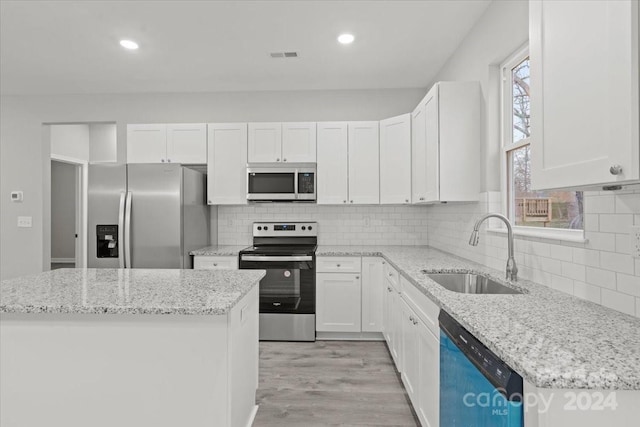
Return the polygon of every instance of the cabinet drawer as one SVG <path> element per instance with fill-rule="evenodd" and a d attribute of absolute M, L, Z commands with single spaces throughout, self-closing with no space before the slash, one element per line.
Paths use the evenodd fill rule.
<path fill-rule="evenodd" d="M 316 260 L 316 271 L 321 273 L 326 272 L 357 273 L 361 273 L 361 257 L 318 257 Z"/>
<path fill-rule="evenodd" d="M 238 269 L 238 261 L 237 257 L 233 256 L 194 256 L 194 269 L 221 270 Z"/>
<path fill-rule="evenodd" d="M 385 262 L 384 267 L 384 276 L 397 290 L 399 287 L 399 275 L 398 271 L 393 268 L 388 262 Z"/>
<path fill-rule="evenodd" d="M 439 328 L 438 317 L 440 309 L 438 305 L 416 288 L 416 286 L 403 277 L 401 277 L 402 297 L 421 319 L 435 336 L 439 336 Z"/>

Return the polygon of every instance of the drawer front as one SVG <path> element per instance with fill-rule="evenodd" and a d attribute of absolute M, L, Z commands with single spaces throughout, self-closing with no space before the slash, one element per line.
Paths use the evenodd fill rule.
<path fill-rule="evenodd" d="M 318 257 L 316 260 L 316 271 L 322 273 L 324 272 L 329 273 L 337 272 L 342 273 L 361 273 L 361 257 Z"/>
<path fill-rule="evenodd" d="M 221 270 L 238 269 L 238 258 L 234 256 L 194 256 L 194 269 Z"/>
<path fill-rule="evenodd" d="M 401 277 L 402 293 L 402 297 L 421 319 L 435 336 L 439 336 L 439 327 L 438 318 L 440 309 L 438 305 L 417 289 L 414 284 L 410 283 L 406 278 Z"/>
<path fill-rule="evenodd" d="M 388 262 L 385 262 L 384 267 L 384 277 L 397 289 L 399 289 L 399 274 L 397 270 L 396 270 L 391 266 L 390 266 Z"/>

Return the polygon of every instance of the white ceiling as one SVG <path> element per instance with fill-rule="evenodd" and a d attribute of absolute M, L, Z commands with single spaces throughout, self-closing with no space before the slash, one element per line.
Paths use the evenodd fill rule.
<path fill-rule="evenodd" d="M 0 89 L 3 94 L 123 93 L 142 92 L 203 92 L 226 91 L 406 88 L 426 86 L 488 6 L 490 0 L 356 1 L 2 1 L 0 5 Z M 268 54 L 274 51 L 298 51 L 301 56 L 296 59 L 273 59 Z M 126 51 L 117 44 L 121 38 L 131 38 L 140 44 L 139 51 Z M 357 40 L 350 46 L 339 45 L 335 38 L 342 32 L 352 32 Z"/>

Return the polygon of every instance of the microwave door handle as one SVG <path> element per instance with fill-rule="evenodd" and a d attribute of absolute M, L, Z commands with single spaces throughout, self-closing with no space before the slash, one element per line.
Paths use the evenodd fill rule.
<path fill-rule="evenodd" d="M 294 198 L 297 199 L 298 199 L 299 195 L 298 190 L 299 176 L 299 172 L 296 168 L 296 170 L 294 173 Z"/>
<path fill-rule="evenodd" d="M 279 261 L 283 262 L 292 261 L 312 261 L 313 257 L 308 255 L 296 256 L 270 256 L 252 255 L 248 255 L 244 254 L 240 257 L 242 261 L 249 261 L 270 262 Z"/>

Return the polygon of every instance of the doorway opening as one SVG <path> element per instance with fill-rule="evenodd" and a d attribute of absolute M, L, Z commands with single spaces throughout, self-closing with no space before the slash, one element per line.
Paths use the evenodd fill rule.
<path fill-rule="evenodd" d="M 62 268 L 74 268 L 83 263 L 78 259 L 82 251 L 80 247 L 81 223 L 82 214 L 79 202 L 82 198 L 82 165 L 51 159 L 51 270 Z"/>

